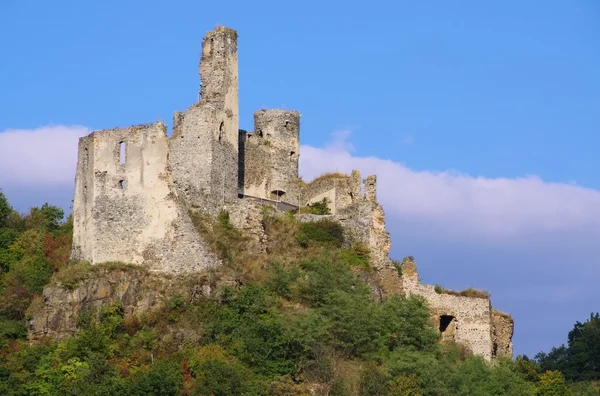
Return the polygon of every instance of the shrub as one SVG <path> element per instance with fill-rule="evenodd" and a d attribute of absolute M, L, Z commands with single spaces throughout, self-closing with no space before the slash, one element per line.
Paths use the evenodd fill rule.
<path fill-rule="evenodd" d="M 215 345 L 209 345 L 202 348 L 194 355 L 190 361 L 190 372 L 194 380 L 194 384 L 193 395 L 206 395 L 223 396 L 247 394 L 260 394 L 261 384 L 256 377 L 253 372 L 242 364 L 234 357 L 229 354 L 219 346 Z"/>
<path fill-rule="evenodd" d="M 345 261 L 349 266 L 354 267 L 360 267 L 365 269 L 369 269 L 369 265 L 370 249 L 365 245 L 361 243 L 356 243 L 349 248 L 340 250 L 340 255 L 341 259 Z"/>
<path fill-rule="evenodd" d="M 331 213 L 328 204 L 330 202 L 326 196 L 323 200 L 314 203 L 308 206 L 302 207 L 298 209 L 298 213 L 304 214 L 325 215 L 330 215 Z"/>
<path fill-rule="evenodd" d="M 307 247 L 314 244 L 319 245 L 329 245 L 335 247 L 341 247 L 343 243 L 344 237 L 342 226 L 338 223 L 327 219 L 323 219 L 316 222 L 312 222 L 302 223 L 300 226 L 300 231 L 297 237 L 298 243 L 303 247 Z"/>
<path fill-rule="evenodd" d="M 238 264 L 241 260 L 239 259 L 245 255 L 248 238 L 233 226 L 230 222 L 229 213 L 226 211 L 221 211 L 217 216 L 216 221 L 213 221 L 209 216 L 190 211 L 189 214 L 196 229 L 202 237 L 209 245 L 215 254 L 221 259 L 230 264 Z"/>
<path fill-rule="evenodd" d="M 52 279 L 57 283 L 60 282 L 61 286 L 66 288 L 70 290 L 73 290 L 77 288 L 82 280 L 85 279 L 92 269 L 92 267 L 90 263 L 86 261 L 80 261 L 62 267 L 59 271 L 54 274 Z"/>
<path fill-rule="evenodd" d="M 27 331 L 25 325 L 25 323 L 21 320 L 0 319 L 0 338 L 13 339 L 25 338 L 27 335 Z"/>

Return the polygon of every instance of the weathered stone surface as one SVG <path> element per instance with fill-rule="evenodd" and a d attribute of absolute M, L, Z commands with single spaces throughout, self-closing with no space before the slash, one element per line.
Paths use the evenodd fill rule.
<path fill-rule="evenodd" d="M 303 186 L 300 191 L 300 206 L 307 206 L 326 199 L 330 210 L 332 214 L 336 214 L 341 210 L 361 200 L 361 177 L 358 170 L 353 170 L 351 175 L 333 174 L 324 175 Z"/>
<path fill-rule="evenodd" d="M 240 169 L 243 169 L 240 180 L 244 195 L 289 203 L 295 205 L 299 204 L 298 162 L 299 154 L 299 142 L 300 114 L 296 111 L 274 109 L 270 110 L 261 110 L 254 113 L 254 123 L 255 129 L 253 133 L 240 131 L 240 150 L 244 150 L 244 154 L 240 156 Z"/>
<path fill-rule="evenodd" d="M 159 123 L 96 132 L 80 139 L 74 203 L 73 208 L 74 229 L 72 259 L 85 260 L 93 264 L 110 261 L 118 261 L 141 265 L 153 271 L 171 273 L 197 272 L 217 264 L 218 260 L 209 250 L 194 229 L 186 209 L 173 187 L 167 163 L 168 138 L 165 124 Z M 122 146 L 124 150 L 124 157 L 120 152 Z"/>
<path fill-rule="evenodd" d="M 216 288 L 205 275 L 198 274 L 184 277 L 171 277 L 160 274 L 153 274 L 141 269 L 129 268 L 127 269 L 103 269 L 91 272 L 89 277 L 81 281 L 79 286 L 73 290 L 57 285 L 50 285 L 45 288 L 43 294 L 43 303 L 32 312 L 32 316 L 28 324 L 29 339 L 35 340 L 45 337 L 56 339 L 63 339 L 77 332 L 77 319 L 80 313 L 86 309 L 96 313 L 100 308 L 120 300 L 123 304 L 125 317 L 142 313 L 158 308 L 174 295 L 179 295 L 187 301 L 210 297 Z"/>
<path fill-rule="evenodd" d="M 512 338 L 514 331 L 514 323 L 513 318 L 509 315 L 493 308 L 492 313 L 492 323 L 493 333 L 492 338 L 494 355 L 498 357 L 504 356 L 513 357 L 513 349 Z"/>
<path fill-rule="evenodd" d="M 410 258 L 406 258 L 402 264 L 403 289 L 407 295 L 417 295 L 423 297 L 427 302 L 430 308 L 433 320 L 445 339 L 464 344 L 474 353 L 482 356 L 488 361 L 498 356 L 512 356 L 512 345 L 511 340 L 513 332 L 512 320 L 493 310 L 489 298 L 461 296 L 436 291 L 434 286 L 420 283 L 415 262 Z"/>
<path fill-rule="evenodd" d="M 250 242 L 247 248 L 249 252 L 256 253 L 262 253 L 266 252 L 267 240 L 263 224 L 263 215 L 264 207 L 260 202 L 247 199 L 240 199 L 235 202 L 225 206 L 224 208 L 229 214 L 230 223 L 250 238 Z"/>

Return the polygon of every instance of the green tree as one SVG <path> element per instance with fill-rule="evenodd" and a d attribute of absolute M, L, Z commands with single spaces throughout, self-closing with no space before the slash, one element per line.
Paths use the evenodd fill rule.
<path fill-rule="evenodd" d="M 13 210 L 8 201 L 4 193 L 0 190 L 0 229 L 6 227 L 10 216 Z"/>
<path fill-rule="evenodd" d="M 535 389 L 533 393 L 534 396 L 567 396 L 572 395 L 572 392 L 567 385 L 564 378 L 563 374 L 559 371 L 547 371 L 541 375 L 539 383 Z"/>

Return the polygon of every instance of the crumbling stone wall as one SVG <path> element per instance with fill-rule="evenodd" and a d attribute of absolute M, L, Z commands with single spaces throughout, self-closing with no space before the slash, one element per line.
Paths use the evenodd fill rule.
<path fill-rule="evenodd" d="M 314 203 L 321 201 L 326 198 L 328 202 L 328 206 L 332 214 L 335 214 L 339 211 L 361 200 L 361 177 L 359 171 L 355 170 L 350 175 L 334 174 L 327 174 L 322 176 L 303 186 L 300 193 L 301 198 L 299 206 L 308 206 Z M 376 202 L 376 200 L 371 201 Z"/>
<path fill-rule="evenodd" d="M 202 45 L 202 55 L 200 63 L 200 73 L 202 80 L 200 102 L 192 106 L 183 113 L 174 113 L 174 130 L 170 145 L 169 163 L 178 191 L 190 208 L 215 214 L 223 204 L 234 201 L 238 196 L 238 129 L 239 131 L 237 33 L 233 30 L 223 27 L 219 27 L 205 35 Z"/>
<path fill-rule="evenodd" d="M 494 309 L 492 310 L 493 344 L 493 349 L 494 355 L 498 357 L 505 356 L 512 358 L 513 354 L 513 349 L 512 338 L 514 331 L 514 319 L 508 314 Z"/>
<path fill-rule="evenodd" d="M 172 187 L 172 180 L 167 164 L 168 139 L 165 124 L 160 123 L 99 131 L 80 139 L 73 214 L 74 224 L 73 246 L 71 257 L 76 260 L 86 260 L 93 264 L 111 261 L 119 261 L 141 265 L 153 271 L 171 273 L 196 272 L 216 264 L 218 260 L 208 249 L 194 229 L 185 207 Z M 125 156 L 121 159 L 120 150 L 124 145 Z"/>
<path fill-rule="evenodd" d="M 422 296 L 429 304 L 434 322 L 442 334 L 443 338 L 466 345 L 474 353 L 489 361 L 499 355 L 512 356 L 512 345 L 510 341 L 512 337 L 512 327 L 507 323 L 507 319 L 498 314 L 494 314 L 491 305 L 490 298 L 469 297 L 436 292 L 434 285 L 420 284 L 416 265 L 411 258 L 406 258 L 402 264 L 403 287 L 406 294 Z M 494 332 L 498 335 L 493 337 Z"/>
<path fill-rule="evenodd" d="M 261 202 L 250 199 L 240 199 L 225 206 L 224 210 L 228 212 L 230 223 L 235 227 L 243 232 L 250 240 L 247 247 L 248 251 L 255 253 L 263 253 L 266 251 L 267 239 L 263 224 L 263 215 L 265 208 Z"/>

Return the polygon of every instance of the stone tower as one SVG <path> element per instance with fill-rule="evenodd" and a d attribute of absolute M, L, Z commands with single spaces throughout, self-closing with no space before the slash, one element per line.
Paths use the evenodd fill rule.
<path fill-rule="evenodd" d="M 240 150 L 244 151 L 243 155 L 240 160 L 240 169 L 244 167 L 240 179 L 243 179 L 244 195 L 288 203 L 298 206 L 299 198 L 298 172 L 299 144 L 300 114 L 296 111 L 274 109 L 272 110 L 261 110 L 254 113 L 254 132 L 250 134 L 244 131 L 240 131 Z"/>
<path fill-rule="evenodd" d="M 238 177 L 238 131 L 239 125 L 237 32 L 231 29 L 223 27 L 218 27 L 205 36 L 202 45 L 202 52 L 199 69 L 201 78 L 200 101 L 183 113 L 175 112 L 173 136 L 170 143 L 169 163 L 178 192 L 185 200 L 188 206 L 196 210 L 216 211 L 219 205 L 237 199 Z"/>
<path fill-rule="evenodd" d="M 265 194 L 267 198 L 297 204 L 297 188 L 299 156 L 299 139 L 300 115 L 297 111 L 275 110 L 262 110 L 254 113 L 254 120 L 255 134 L 264 138 L 271 152 L 269 168 L 270 182 Z"/>

